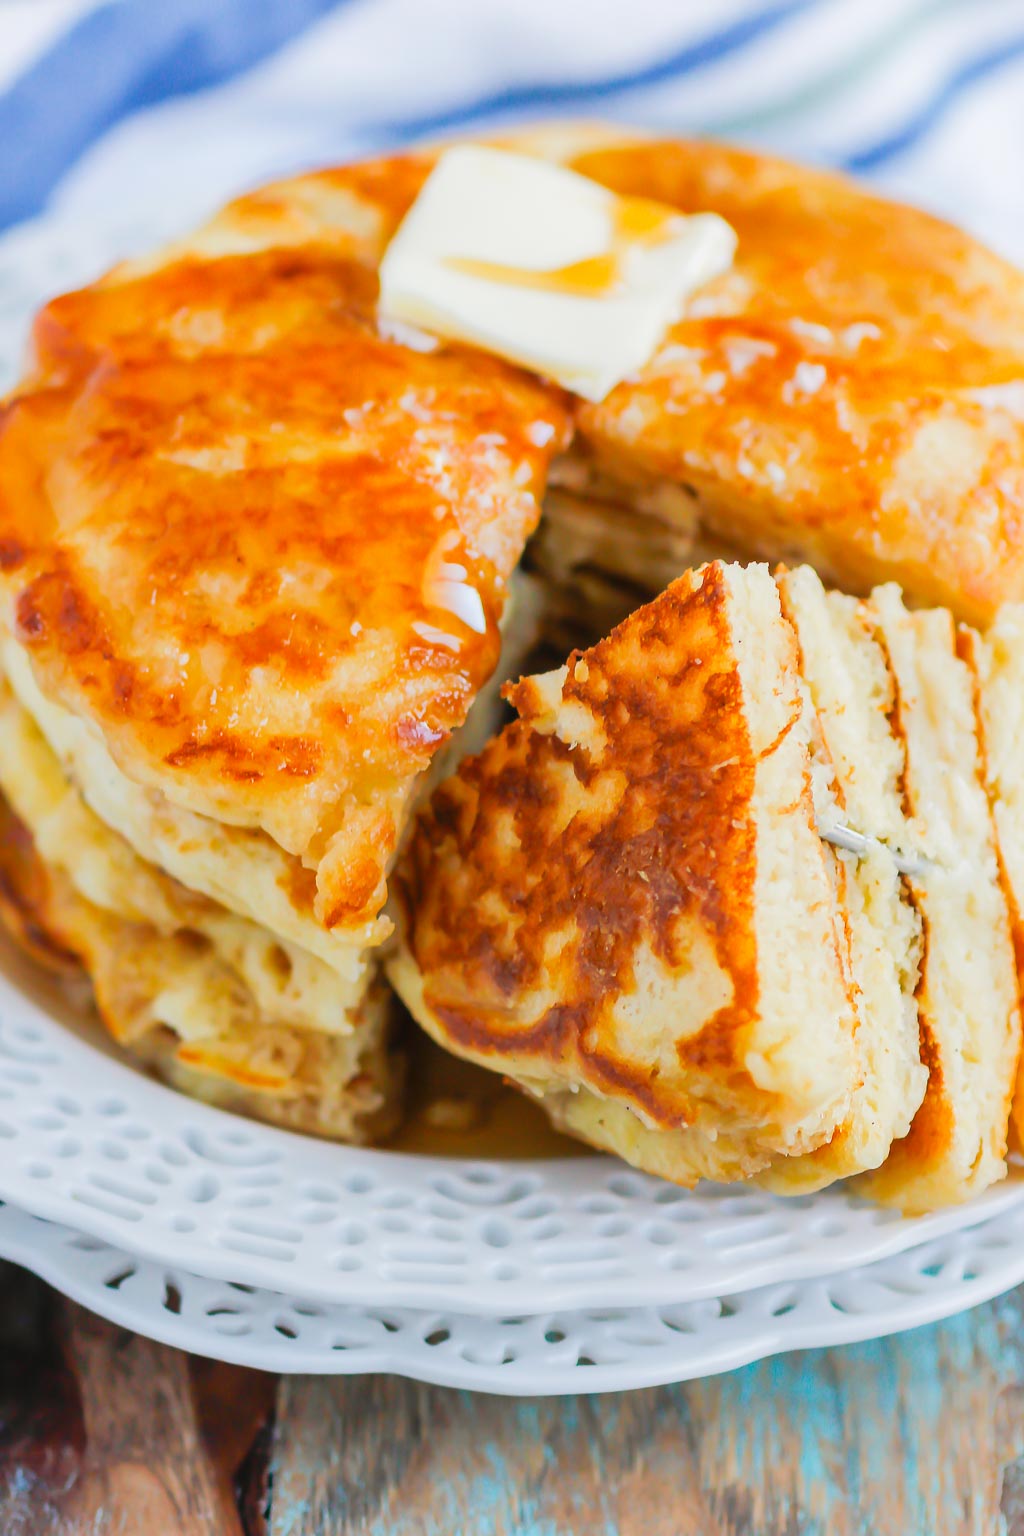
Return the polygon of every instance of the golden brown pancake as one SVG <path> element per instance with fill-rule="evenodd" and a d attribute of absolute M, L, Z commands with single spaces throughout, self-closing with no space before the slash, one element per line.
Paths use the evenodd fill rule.
<path fill-rule="evenodd" d="M 34 921 L 85 962 L 112 1033 L 175 1080 L 220 1099 L 232 1083 L 254 1114 L 358 1140 L 385 1124 L 395 1073 L 383 1063 L 388 994 L 375 979 L 374 949 L 387 937 L 386 876 L 415 795 L 497 665 L 511 576 L 537 519 L 546 463 L 568 433 L 563 396 L 496 359 L 377 324 L 375 265 L 401 202 L 423 168 L 394 165 L 310 178 L 243 200 L 189 240 L 49 304 L 36 320 L 31 371 L 0 411 L 0 663 L 15 696 L 13 720 L 27 714 L 40 737 L 6 763 L 6 789 L 24 803 L 40 754 L 58 800 L 90 834 L 67 844 L 45 816 L 47 884 Z M 265 956 L 284 955 L 288 985 L 275 989 Z M 162 897 L 136 912 L 138 892 Z"/>
<path fill-rule="evenodd" d="M 748 1176 L 779 1154 L 800 1154 L 826 1143 L 847 1118 L 856 1074 L 856 1008 L 847 968 L 833 852 L 816 832 L 808 715 L 801 693 L 794 638 L 767 570 L 714 565 L 684 577 L 560 672 L 522 681 L 510 693 L 520 718 L 436 792 L 419 820 L 400 874 L 403 940 L 388 973 L 412 1014 L 447 1048 L 506 1074 L 539 1098 L 557 1125 L 678 1182 Z"/>
<path fill-rule="evenodd" d="M 574 158 L 575 168 L 621 193 L 659 199 L 685 211 L 715 210 L 732 224 L 740 237 L 733 270 L 695 297 L 648 365 L 599 404 L 578 406 L 578 433 L 608 469 L 622 462 L 689 487 L 702 528 L 734 550 L 761 558 L 806 560 L 834 584 L 856 593 L 895 579 L 912 601 L 943 604 L 970 622 L 988 622 L 1001 602 L 1024 596 L 1024 275 L 958 230 L 917 210 L 877 198 L 841 177 L 713 144 L 657 142 L 590 151 Z"/>
<path fill-rule="evenodd" d="M 49 305 L 36 322 L 34 372 L 5 407 L 0 438 L 0 547 L 5 615 L 44 692 L 93 722 L 122 772 L 186 810 L 266 833 L 316 877 L 316 918 L 328 929 L 359 927 L 377 915 L 409 788 L 495 666 L 506 581 L 536 520 L 542 468 L 564 429 L 560 399 L 494 359 L 451 347 L 420 353 L 380 334 L 374 312 L 375 272 L 333 245 L 275 250 L 270 229 L 257 250 L 210 260 L 184 254 L 139 277 L 124 272 Z"/>
<path fill-rule="evenodd" d="M 828 581 L 858 594 L 895 579 L 911 602 L 948 605 L 959 619 L 986 624 L 1002 602 L 1024 598 L 1024 275 L 964 233 L 917 209 L 877 197 L 844 177 L 706 141 L 667 141 L 608 126 L 559 124 L 507 137 L 506 146 L 555 158 L 623 195 L 651 198 L 687 212 L 714 211 L 731 223 L 740 237 L 733 270 L 695 295 L 650 362 L 598 404 L 576 402 L 574 446 L 552 469 L 552 479 L 574 488 L 597 479 L 606 489 L 618 482 L 626 505 L 637 500 L 637 486 L 671 487 L 678 499 L 661 507 L 679 535 L 702 533 L 700 553 L 810 562 Z M 628 540 L 619 538 L 627 576 L 632 574 Z M 672 558 L 660 585 L 681 571 Z"/>
<path fill-rule="evenodd" d="M 894 576 L 914 601 L 944 600 L 964 619 L 987 618 L 1003 598 L 1022 595 L 1024 304 L 1021 275 L 945 224 L 865 194 L 844 180 L 709 144 L 662 142 L 612 127 L 559 124 L 512 136 L 508 146 L 561 160 L 616 190 L 724 214 L 740 234 L 734 270 L 699 293 L 647 366 L 593 406 L 499 360 L 378 319 L 376 264 L 437 156 L 434 149 L 299 177 L 241 198 L 195 235 L 48 305 L 37 319 L 30 372 L 0 411 L 0 629 L 4 674 L 84 808 L 185 889 L 334 970 L 348 1023 L 363 1019 L 379 946 L 388 938 L 387 876 L 428 771 L 496 667 L 509 579 L 536 524 L 547 478 L 560 487 L 535 565 L 556 584 L 601 604 L 600 628 L 618 599 L 602 572 L 624 575 L 635 594 L 675 576 L 695 538 L 774 558 L 797 552 L 853 591 Z M 98 978 L 100 940 L 85 958 Z"/>
<path fill-rule="evenodd" d="M 716 563 L 688 574 L 557 673 L 522 681 L 509 691 L 520 718 L 438 790 L 418 821 L 400 872 L 401 940 L 388 973 L 413 1015 L 443 1046 L 507 1076 L 538 1098 L 556 1125 L 671 1180 L 752 1178 L 781 1193 L 796 1194 L 857 1174 L 874 1197 L 912 1212 L 963 1201 L 1002 1177 L 1021 1033 L 1010 919 L 978 748 L 973 687 L 947 610 L 908 611 L 891 584 L 863 601 L 827 591 L 809 567 L 781 573 Z M 832 843 L 846 827 L 869 839 L 862 858 Z"/>

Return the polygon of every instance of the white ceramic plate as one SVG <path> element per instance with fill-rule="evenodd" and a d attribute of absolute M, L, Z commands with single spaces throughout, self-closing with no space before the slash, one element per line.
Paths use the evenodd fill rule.
<path fill-rule="evenodd" d="M 1024 1279 L 1024 1203 L 1013 1210 L 899 1255 L 828 1278 L 771 1285 L 740 1294 L 658 1308 L 553 1309 L 539 1316 L 470 1317 L 443 1309 L 407 1309 L 378 1306 L 319 1306 L 270 1291 L 194 1277 L 180 1268 L 143 1261 L 64 1226 L 41 1221 L 10 1206 L 0 1206 L 0 1255 L 19 1262 L 89 1309 L 139 1333 L 198 1354 L 271 1371 L 331 1374 L 392 1373 L 438 1384 L 506 1394 L 556 1394 L 621 1390 L 715 1375 L 776 1353 L 877 1338 L 952 1315 L 1001 1293 Z"/>
<path fill-rule="evenodd" d="M 457 1315 L 540 1315 L 554 1308 L 636 1307 L 709 1301 L 756 1287 L 849 1270 L 1020 1208 L 1024 1190 L 1016 1183 L 997 1188 L 968 1207 L 909 1222 L 839 1189 L 784 1202 L 750 1189 L 710 1187 L 689 1194 L 604 1159 L 479 1163 L 348 1149 L 277 1131 L 211 1109 L 157 1085 L 77 1030 L 29 965 L 6 948 L 0 954 L 0 1198 L 155 1262 L 328 1304 L 451 1308 Z M 47 295 L 79 281 L 168 231 L 69 227 L 41 222 L 0 242 L 0 378 L 14 376 L 31 309 Z"/>
<path fill-rule="evenodd" d="M 159 1263 L 321 1302 L 450 1308 L 461 1314 L 540 1314 L 548 1309 L 656 1305 L 714 1298 L 766 1284 L 840 1272 L 1017 1208 L 1024 1202 L 1024 1184 L 1016 1178 L 965 1207 L 910 1221 L 841 1189 L 785 1201 L 745 1187 L 707 1185 L 688 1193 L 603 1158 L 478 1162 L 349 1148 L 277 1130 L 210 1108 L 155 1083 L 103 1047 L 9 944 L 0 947 L 0 1198 Z"/>

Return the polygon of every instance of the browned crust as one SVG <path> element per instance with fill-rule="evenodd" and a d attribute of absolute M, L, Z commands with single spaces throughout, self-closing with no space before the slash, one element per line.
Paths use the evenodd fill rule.
<path fill-rule="evenodd" d="M 577 1063 L 590 1083 L 636 1104 L 653 1123 L 673 1128 L 689 1123 L 694 1107 L 680 1086 L 693 1070 L 719 1077 L 723 1092 L 748 1090 L 743 1043 L 759 1011 L 759 974 L 754 918 L 756 829 L 750 807 L 758 755 L 752 750 L 726 617 L 722 571 L 712 566 L 701 577 L 676 582 L 655 604 L 632 615 L 609 639 L 570 661 L 562 699 L 582 706 L 608 741 L 607 754 L 537 733 L 530 718 L 535 704 L 530 680 L 510 693 L 525 715 L 438 791 L 418 824 L 402 874 L 409 948 L 426 981 L 425 1002 L 455 1047 L 499 1060 L 514 1054 L 518 1071 L 529 1073 L 528 1061 Z M 666 970 L 686 966 L 685 938 L 694 924 L 709 938 L 718 967 L 730 980 L 733 995 L 693 1036 L 675 1041 L 677 1069 L 666 1075 L 615 1050 L 607 1011 L 614 1000 L 635 989 L 635 958 L 646 943 Z M 563 826 L 561 783 L 587 792 L 577 813 Z M 530 994 L 548 984 L 560 1001 L 529 1018 Z M 569 941 L 555 962 L 546 949 L 552 935 L 566 933 Z"/>
<path fill-rule="evenodd" d="M 54 300 L 36 320 L 34 373 L 0 412 L 0 579 L 11 624 L 47 692 L 97 722 L 122 769 L 191 808 L 262 827 L 320 874 L 319 916 L 326 927 L 362 925 L 380 909 L 410 783 L 465 715 L 496 662 L 506 582 L 538 517 L 543 468 L 567 432 L 562 396 L 492 357 L 449 346 L 422 354 L 377 332 L 375 270 L 315 242 L 296 250 L 259 249 L 218 259 L 188 256 Z M 483 629 L 468 625 L 445 605 L 437 570 L 460 569 L 482 603 Z"/>
<path fill-rule="evenodd" d="M 987 621 L 1001 602 L 1024 594 L 1024 425 L 1008 410 L 968 394 L 1024 377 L 1024 277 L 957 229 L 915 209 L 876 198 L 846 179 L 713 143 L 659 141 L 598 149 L 575 159 L 576 168 L 620 193 L 655 198 L 688 212 L 712 209 L 731 222 L 740 237 L 734 267 L 668 335 L 668 354 L 599 403 L 578 408 L 578 427 L 599 456 L 694 486 L 706 528 L 759 559 L 805 559 L 847 590 L 867 593 L 875 584 L 896 579 L 916 602 L 947 605 L 970 622 Z M 752 344 L 759 350 L 735 368 L 731 356 Z"/>

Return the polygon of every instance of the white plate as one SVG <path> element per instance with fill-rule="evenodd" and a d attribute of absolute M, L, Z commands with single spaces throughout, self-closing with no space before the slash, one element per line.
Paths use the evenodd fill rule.
<path fill-rule="evenodd" d="M 552 1309 L 662 1305 L 718 1298 L 744 1289 L 851 1269 L 1019 1207 L 1024 1188 L 1005 1184 L 967 1207 L 910 1222 L 841 1190 L 783 1202 L 751 1189 L 707 1187 L 688 1194 L 603 1159 L 479 1163 L 340 1148 L 231 1117 L 164 1089 L 77 1033 L 32 969 L 7 948 L 0 955 L 0 1198 L 163 1264 L 327 1303 L 450 1308 L 458 1314 L 540 1314 Z M 47 295 L 80 280 L 167 230 L 71 228 L 42 221 L 0 242 L 0 377 L 14 375 L 31 308 Z"/>
<path fill-rule="evenodd" d="M 1021 1206 L 1024 1186 L 1017 1178 L 965 1207 L 910 1221 L 839 1189 L 793 1200 L 777 1199 L 751 1188 L 707 1185 L 688 1193 L 603 1158 L 477 1162 L 349 1148 L 283 1132 L 205 1106 L 155 1083 L 80 1034 L 81 1022 L 59 1005 L 57 989 L 43 990 L 30 965 L 6 945 L 0 953 L 0 1198 L 163 1264 L 324 1302 L 450 1308 L 462 1314 L 542 1313 L 546 1309 L 654 1305 L 717 1297 L 761 1285 L 850 1269 Z"/>
<path fill-rule="evenodd" d="M 1002 1293 L 1024 1278 L 1024 1204 L 967 1231 L 949 1234 L 908 1252 L 826 1279 L 811 1279 L 656 1309 L 553 1310 L 536 1317 L 471 1318 L 448 1310 L 316 1305 L 275 1293 L 191 1276 L 180 1268 L 143 1261 L 66 1227 L 41 1221 L 9 1206 L 0 1206 L 0 1254 L 24 1265 L 88 1308 L 127 1328 L 191 1352 L 268 1371 L 337 1374 L 390 1373 L 442 1385 L 506 1394 L 554 1394 L 622 1390 L 710 1376 L 782 1352 L 882 1337 L 952 1315 Z"/>

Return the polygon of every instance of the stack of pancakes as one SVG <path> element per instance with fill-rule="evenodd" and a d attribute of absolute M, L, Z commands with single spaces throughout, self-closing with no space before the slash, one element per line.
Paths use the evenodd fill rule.
<path fill-rule="evenodd" d="M 391 1004 L 375 956 L 392 929 L 385 908 L 388 872 L 429 769 L 497 669 L 511 576 L 537 519 L 546 465 L 569 431 L 560 395 L 485 354 L 415 350 L 376 325 L 374 261 L 388 224 L 328 176 L 250 200 L 154 264 L 120 268 L 94 287 L 54 301 L 36 319 L 32 370 L 5 406 L 0 427 L 0 577 L 4 722 L 0 787 L 31 834 L 47 879 L 34 879 L 34 919 L 87 965 L 102 1012 L 116 1037 L 189 1091 L 296 1126 L 354 1140 L 380 1136 L 394 1118 L 397 1082 L 386 1039 Z"/>
<path fill-rule="evenodd" d="M 1024 693 L 1024 609 L 1005 613 L 989 638 L 956 629 L 947 610 L 908 611 L 892 584 L 861 600 L 826 590 L 810 567 L 778 572 L 717 562 L 686 575 L 559 671 L 521 681 L 509 693 L 520 717 L 437 791 L 418 823 L 402 872 L 403 938 L 389 971 L 409 1010 L 445 1046 L 513 1077 L 565 1129 L 674 1181 L 753 1178 L 778 1192 L 800 1193 L 860 1173 L 876 1197 L 916 1211 L 964 1199 L 1002 1175 L 1021 1038 L 1009 868 L 1022 830 L 1016 789 L 1005 790 L 996 765 L 1011 760 L 1014 723 L 999 708 L 999 689 Z M 828 840 L 838 825 L 869 840 L 861 857 Z"/>
<path fill-rule="evenodd" d="M 434 161 L 432 151 L 307 176 L 245 197 L 191 239 L 47 306 L 36 322 L 32 367 L 0 416 L 0 786 L 17 821 L 17 857 L 4 859 L 6 913 L 14 930 L 84 964 L 116 1038 L 188 1091 L 297 1127 L 356 1141 L 382 1136 L 398 1109 L 383 967 L 418 1021 L 449 1049 L 512 1076 L 571 1132 L 675 1180 L 752 1177 L 785 1192 L 865 1173 L 876 1196 L 915 1209 L 963 1198 L 1001 1175 L 1020 1039 L 1017 973 L 1024 891 L 1024 548 L 1024 277 L 957 231 L 828 176 L 723 148 L 565 125 L 518 137 L 510 147 L 560 160 L 618 192 L 726 217 L 740 237 L 734 268 L 696 295 L 645 368 L 593 405 L 486 354 L 389 323 L 376 312 L 376 264 Z M 597 643 L 510 692 L 519 719 L 491 740 L 495 684 L 513 671 L 538 600 L 549 644 Z M 837 825 L 868 839 L 858 855 L 834 845 Z M 521 561 L 526 597 L 508 601 Z"/>

